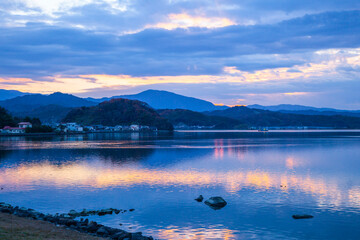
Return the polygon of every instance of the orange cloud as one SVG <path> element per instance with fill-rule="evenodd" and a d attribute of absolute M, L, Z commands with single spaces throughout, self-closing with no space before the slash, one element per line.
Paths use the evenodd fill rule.
<path fill-rule="evenodd" d="M 242 84 L 249 84 L 259 82 L 297 80 L 303 80 L 320 81 L 326 77 L 340 80 L 339 67 L 343 66 L 360 67 L 360 54 L 353 54 L 346 57 L 341 56 L 317 63 L 311 63 L 303 65 L 298 65 L 291 68 L 281 68 L 267 69 L 251 72 L 239 70 L 234 66 L 224 66 L 222 75 L 189 75 L 167 76 L 158 76 L 136 77 L 128 75 L 122 75 L 92 74 L 67 77 L 60 75 L 49 77 L 49 81 L 38 81 L 28 78 L 0 78 L 0 89 L 16 90 L 28 92 L 51 93 L 57 91 L 69 93 L 84 93 L 98 89 L 105 89 L 120 90 L 140 86 L 175 83 L 182 84 L 191 84 L 208 83 L 215 84 L 219 83 Z M 305 92 L 289 92 L 281 94 L 288 96 L 296 96 L 309 94 Z M 342 76 L 341 81 L 348 80 Z M 353 80 L 353 75 L 349 79 Z M 326 54 L 322 52 L 318 54 Z"/>
<path fill-rule="evenodd" d="M 236 23 L 231 20 L 227 18 L 214 17 L 192 16 L 186 13 L 183 13 L 179 14 L 169 14 L 168 16 L 168 20 L 167 22 L 163 22 L 152 25 L 146 25 L 145 28 L 161 28 L 165 29 L 170 30 L 178 28 L 188 28 L 192 27 L 211 28 L 217 28 L 224 27 L 232 25 L 236 25 Z"/>

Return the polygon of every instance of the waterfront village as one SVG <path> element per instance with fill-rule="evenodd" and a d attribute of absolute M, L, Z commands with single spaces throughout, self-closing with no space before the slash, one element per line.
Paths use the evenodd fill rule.
<path fill-rule="evenodd" d="M 61 134 L 68 133 L 74 133 L 109 132 L 130 132 L 151 131 L 157 131 L 157 128 L 152 126 L 147 126 L 135 124 L 127 125 L 108 126 L 98 125 L 84 126 L 80 124 L 74 123 L 54 123 L 50 124 L 43 124 L 49 129 L 53 131 L 47 131 Z M 33 124 L 29 122 L 18 122 L 18 127 L 14 127 L 6 126 L 2 129 L 0 129 L 0 134 L 16 134 L 37 133 L 33 131 L 27 131 L 33 129 Z"/>

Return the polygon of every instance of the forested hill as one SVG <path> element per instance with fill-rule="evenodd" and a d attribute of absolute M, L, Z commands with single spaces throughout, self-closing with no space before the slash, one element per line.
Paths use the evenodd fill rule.
<path fill-rule="evenodd" d="M 177 128 L 184 129 L 188 128 L 197 127 L 217 129 L 245 129 L 248 127 L 240 121 L 226 117 L 214 116 L 209 116 L 202 113 L 197 112 L 183 109 L 164 109 L 156 111 L 162 116 L 167 119 Z"/>
<path fill-rule="evenodd" d="M 76 108 L 70 111 L 67 115 L 63 120 L 65 122 L 76 122 L 80 124 L 87 125 L 98 125 L 111 126 L 122 125 L 137 124 L 157 127 L 160 130 L 172 130 L 173 128 L 172 124 L 166 119 L 162 117 L 153 109 L 146 104 L 146 103 L 135 100 L 121 99 L 112 99 L 112 100 L 103 102 L 97 105 L 98 106 Z"/>

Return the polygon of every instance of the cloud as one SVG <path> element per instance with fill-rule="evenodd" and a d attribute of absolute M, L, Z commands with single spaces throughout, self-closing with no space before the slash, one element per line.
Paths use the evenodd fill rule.
<path fill-rule="evenodd" d="M 325 50 L 332 48 L 346 49 L 359 47 L 360 41 L 360 11 L 352 11 L 311 15 L 271 25 L 241 26 L 231 26 L 213 29 L 203 28 L 175 29 L 171 30 L 157 29 L 149 29 L 133 34 L 119 35 L 107 33 L 101 33 L 75 28 L 62 28 L 39 23 L 29 23 L 24 27 L 0 28 L 0 49 L 2 53 L 0 60 L 3 64 L 0 67 L 2 76 L 25 77 L 36 77 L 57 75 L 92 74 L 109 74 L 116 75 L 121 74 L 137 76 L 180 75 L 221 75 L 225 66 L 233 66 L 242 71 L 252 71 L 282 67 L 289 67 L 305 63 L 312 60 L 319 50 Z"/>
<path fill-rule="evenodd" d="M 169 14 L 167 20 L 169 21 L 157 23 L 153 25 L 146 25 L 145 28 L 161 28 L 169 30 L 172 30 L 178 28 L 189 28 L 193 27 L 206 28 L 219 28 L 233 25 L 237 25 L 236 23 L 231 20 L 227 18 L 212 17 L 194 16 L 190 16 L 189 14 L 183 13 L 181 14 Z"/>
<path fill-rule="evenodd" d="M 360 71 L 350 75 L 337 71 L 340 68 L 360 68 L 360 62 L 360 49 L 349 52 L 337 49 L 317 53 L 317 55 L 324 54 L 324 60 L 317 63 L 308 63 L 290 68 L 278 68 L 253 71 L 242 71 L 233 66 L 224 67 L 222 75 L 188 75 L 166 76 L 141 76 L 101 74 L 65 76 L 60 75 L 38 81 L 24 78 L 0 79 L 0 88 L 13 89 L 24 91 L 48 93 L 59 91 L 100 97 L 118 92 L 126 93 L 130 90 L 144 90 L 148 88 L 152 88 L 183 92 L 190 96 L 189 91 L 193 91 L 193 96 L 203 97 L 217 103 L 227 104 L 231 105 L 241 99 L 241 104 L 251 104 L 261 102 L 269 104 L 278 104 L 282 102 L 297 104 L 303 104 L 332 107 L 331 106 L 353 108 L 360 107 L 360 100 L 355 86 L 359 85 Z M 341 100 L 337 99 L 343 94 L 347 94 Z M 298 71 L 289 71 L 292 69 L 298 69 Z M 326 55 L 332 52 L 331 57 Z M 9 82 L 14 83 L 9 86 Z"/>
<path fill-rule="evenodd" d="M 112 31 L 118 31 L 126 28 L 130 31 L 141 29 L 147 25 L 151 26 L 157 23 L 161 23 L 169 18 L 167 17 L 172 14 L 187 14 L 191 16 L 195 16 L 211 18 L 228 18 L 241 25 L 256 24 L 266 24 L 279 22 L 284 20 L 303 16 L 306 14 L 312 14 L 329 11 L 333 11 L 356 10 L 360 9 L 360 3 L 355 0 L 345 0 L 340 2 L 336 0 L 329 0 L 325 1 L 321 0 L 306 0 L 302 1 L 298 0 L 289 1 L 285 0 L 245 0 L 241 1 L 233 0 L 193 0 L 195 1 L 181 0 L 172 1 L 166 0 L 159 0 L 150 2 L 146 0 L 84 0 L 54 0 L 50 1 L 42 0 L 3 0 L 0 4 L 0 9 L 17 16 L 16 12 L 22 11 L 22 16 L 21 20 L 25 23 L 29 21 L 28 17 L 33 13 L 36 12 L 38 16 L 47 17 L 51 17 L 55 24 L 59 26 L 82 26 L 88 29 L 102 29 L 105 27 Z"/>
<path fill-rule="evenodd" d="M 44 89 L 86 94 L 92 94 L 96 91 L 105 93 L 117 89 L 122 92 L 128 89 L 145 89 L 150 86 L 157 86 L 171 90 L 171 86 L 186 92 L 195 84 L 203 86 L 202 92 L 197 92 L 200 96 L 211 92 L 206 97 L 216 102 L 230 104 L 238 99 L 246 103 L 253 101 L 255 97 L 251 95 L 233 96 L 233 89 L 243 94 L 278 94 L 276 98 L 258 96 L 265 101 L 280 99 L 298 101 L 327 95 L 331 92 L 339 97 L 335 92 L 349 82 L 356 83 L 360 73 L 359 59 L 360 37 L 360 1 L 314 0 L 295 1 L 275 0 L 198 0 L 194 1 L 182 0 L 171 1 L 165 0 L 154 1 L 136 0 L 129 1 L 105 0 L 56 0 L 52 1 L 6 0 L 0 2 L 0 87 L 38 92 Z M 352 99 L 347 106 L 354 106 L 360 101 Z M 345 88 L 350 93 L 343 99 L 353 96 L 353 89 Z M 269 86 L 274 90 L 267 93 Z M 325 95 L 318 86 L 322 86 Z M 300 92 L 305 94 L 287 94 Z M 333 83 L 337 86 L 330 89 Z"/>

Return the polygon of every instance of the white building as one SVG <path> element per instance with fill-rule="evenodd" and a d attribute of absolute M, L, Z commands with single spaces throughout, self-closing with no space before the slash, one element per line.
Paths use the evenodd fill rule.
<path fill-rule="evenodd" d="M 25 128 L 23 129 L 28 128 L 32 128 L 32 124 L 29 122 L 21 122 L 19 123 L 18 124 L 19 128 Z"/>
<path fill-rule="evenodd" d="M 80 132 L 84 131 L 84 128 L 76 123 L 66 123 L 65 125 L 64 132 Z"/>
<path fill-rule="evenodd" d="M 20 134 L 25 133 L 25 129 L 24 128 L 12 127 L 7 126 L 5 127 L 4 127 L 2 131 L 3 133 L 7 133 Z"/>
<path fill-rule="evenodd" d="M 130 129 L 133 131 L 139 131 L 140 127 L 139 125 L 134 124 L 130 126 Z"/>
<path fill-rule="evenodd" d="M 114 129 L 116 131 L 122 131 L 124 127 L 121 125 L 116 125 Z"/>

